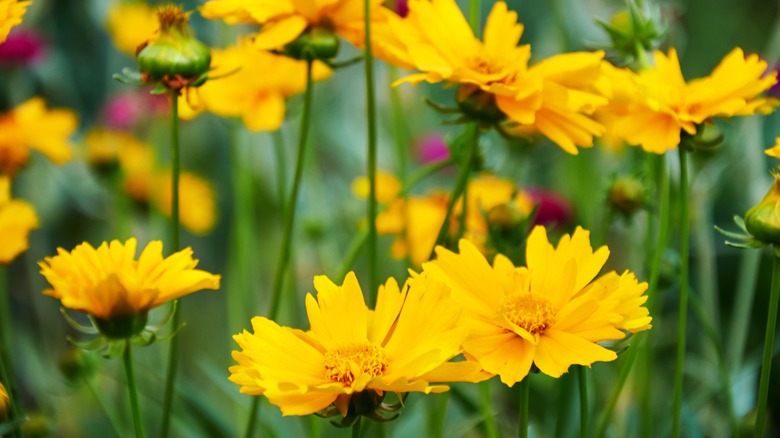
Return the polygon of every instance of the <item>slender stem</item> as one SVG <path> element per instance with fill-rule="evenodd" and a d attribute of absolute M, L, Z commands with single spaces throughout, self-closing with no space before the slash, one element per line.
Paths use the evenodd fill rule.
<path fill-rule="evenodd" d="M 369 307 L 373 307 L 378 286 L 377 259 L 377 242 L 378 238 L 376 224 L 377 209 L 376 188 L 377 148 L 375 91 L 374 84 L 374 62 L 372 54 L 371 37 L 371 17 L 370 0 L 364 0 L 364 24 L 365 28 L 364 57 L 366 92 L 368 145 L 367 156 L 367 174 L 369 182 L 369 190 L 367 216 L 368 226 L 368 274 L 369 284 L 367 302 Z"/>
<path fill-rule="evenodd" d="M 10 420 L 16 420 L 21 418 L 21 413 L 17 401 L 15 389 L 11 378 L 13 374 L 10 352 L 11 324 L 10 298 L 8 285 L 7 266 L 0 263 L 0 370 L 0 381 L 5 387 L 10 399 Z"/>
<path fill-rule="evenodd" d="M 680 433 L 681 410 L 682 406 L 683 374 L 685 359 L 688 297 L 688 233 L 689 229 L 688 218 L 688 187 L 687 157 L 684 148 L 678 146 L 680 166 L 680 185 L 679 189 L 680 215 L 680 282 L 678 326 L 677 339 L 677 354 L 674 379 L 673 415 L 672 430 L 672 437 L 678 437 Z"/>
<path fill-rule="evenodd" d="M 633 364 L 641 349 L 639 345 L 627 350 L 625 359 L 621 364 L 619 374 L 605 407 L 602 409 L 594 436 L 597 438 L 604 436 L 612 414 L 630 373 Z M 647 338 L 644 333 L 635 335 L 640 339 L 632 340 L 632 345 L 639 342 L 646 342 Z"/>
<path fill-rule="evenodd" d="M 760 375 L 759 388 L 757 407 L 757 413 L 754 436 L 760 438 L 764 436 L 764 432 L 766 419 L 766 411 L 773 354 L 774 340 L 776 328 L 778 305 L 780 302 L 780 256 L 778 253 L 779 248 L 774 245 L 773 269 L 768 314 L 767 319 L 761 371 Z"/>
<path fill-rule="evenodd" d="M 450 197 L 447 208 L 444 220 L 437 237 L 436 242 L 430 253 L 429 259 L 433 258 L 435 254 L 435 246 L 443 243 L 449 231 L 449 227 L 454 207 L 466 188 L 477 151 L 479 142 L 480 130 L 476 123 L 469 128 L 473 130 L 473 138 L 469 145 L 464 161 L 460 163 L 461 167 L 459 175 Z"/>
<path fill-rule="evenodd" d="M 272 133 L 274 153 L 277 171 L 277 186 L 279 202 L 284 203 L 284 196 L 287 191 L 286 186 L 287 174 L 286 170 L 287 166 L 286 161 L 286 150 L 284 136 L 280 128 Z"/>
<path fill-rule="evenodd" d="M 489 438 L 496 438 L 499 436 L 496 422 L 496 414 L 494 411 L 491 393 L 490 380 L 479 383 L 479 385 L 481 402 L 483 414 L 483 419 L 486 435 Z"/>
<path fill-rule="evenodd" d="M 584 366 L 576 366 L 576 374 L 579 386 L 580 416 L 580 437 L 584 438 L 588 437 L 589 423 L 588 425 L 589 417 L 588 401 L 587 378 L 587 371 Z"/>
<path fill-rule="evenodd" d="M 480 0 L 469 0 L 469 24 L 475 36 L 479 39 L 479 35 L 481 16 L 481 4 Z"/>
<path fill-rule="evenodd" d="M 352 427 L 352 431 L 351 436 L 353 438 L 359 438 L 361 435 L 362 417 L 359 417 L 355 422 Z"/>
<path fill-rule="evenodd" d="M 123 359 L 127 382 L 134 427 L 136 438 L 142 438 L 145 436 L 138 398 L 135 379 L 134 375 L 131 348 L 131 343 L 126 340 L 125 350 L 123 355 Z"/>
<path fill-rule="evenodd" d="M 530 391 L 529 376 L 527 376 L 519 383 L 520 387 L 519 419 L 519 425 L 518 438 L 528 438 L 528 423 L 529 405 Z"/>
<path fill-rule="evenodd" d="M 170 98 L 171 102 L 171 164 L 172 168 L 171 185 L 172 194 L 171 217 L 171 253 L 178 251 L 180 246 L 179 193 L 180 160 L 179 141 L 178 90 L 171 90 Z M 160 436 L 164 438 L 169 434 L 178 364 L 178 342 L 179 336 L 175 336 L 170 340 L 167 370 L 166 383 L 163 404 L 163 412 Z M 173 303 L 175 307 L 172 319 L 172 326 L 178 329 L 180 322 L 180 311 L 177 298 Z"/>
<path fill-rule="evenodd" d="M 291 192 L 289 198 L 284 206 L 284 224 L 280 255 L 274 277 L 271 306 L 269 315 L 269 319 L 275 319 L 279 311 L 285 275 L 290 259 L 292 239 L 292 233 L 294 226 L 297 201 L 303 174 L 310 124 L 313 90 L 312 59 L 307 57 L 306 68 L 306 88 L 304 96 L 304 105 L 301 119 L 297 161 Z M 255 397 L 252 403 L 245 436 L 250 437 L 254 435 L 257 413 L 260 403 L 260 397 Z"/>

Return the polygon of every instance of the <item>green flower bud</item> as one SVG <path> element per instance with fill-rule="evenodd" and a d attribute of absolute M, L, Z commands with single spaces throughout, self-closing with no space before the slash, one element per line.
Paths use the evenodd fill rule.
<path fill-rule="evenodd" d="M 157 39 L 148 43 L 137 54 L 138 65 L 144 82 L 155 82 L 162 81 L 168 88 L 179 89 L 192 85 L 204 76 L 209 70 L 211 61 L 210 49 L 193 36 L 188 26 L 188 14 L 183 12 L 180 6 L 169 4 L 160 7 L 158 11 L 158 17 L 160 24 L 160 33 Z"/>
<path fill-rule="evenodd" d="M 337 54 L 339 49 L 340 43 L 338 38 L 330 28 L 321 26 L 315 26 L 308 29 L 293 41 L 284 46 L 284 54 L 292 58 L 302 60 L 328 60 L 334 58 Z"/>
<path fill-rule="evenodd" d="M 608 201 L 612 208 L 627 217 L 629 217 L 644 206 L 646 201 L 646 196 L 644 187 L 641 182 L 633 178 L 627 177 L 615 180 L 609 189 L 608 196 Z"/>
<path fill-rule="evenodd" d="M 92 316 L 92 319 L 95 326 L 103 335 L 110 339 L 126 339 L 138 334 L 145 328 L 148 318 L 148 313 L 144 312 L 138 314 L 114 317 L 110 319 L 103 319 Z"/>
<path fill-rule="evenodd" d="M 94 356 L 78 348 L 72 348 L 59 358 L 58 367 L 68 381 L 73 384 L 83 383 L 85 379 L 89 379 L 93 375 L 97 368 Z"/>
<path fill-rule="evenodd" d="M 760 202 L 749 210 L 747 212 L 745 216 L 745 228 L 754 238 L 767 244 L 780 245 L 780 176 L 773 172 L 775 180 L 772 187 Z"/>

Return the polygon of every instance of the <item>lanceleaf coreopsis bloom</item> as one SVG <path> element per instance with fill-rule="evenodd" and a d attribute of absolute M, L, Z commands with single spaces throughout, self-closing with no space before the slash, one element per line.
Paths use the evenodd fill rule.
<path fill-rule="evenodd" d="M 497 255 L 491 268 L 483 255 L 468 241 L 461 240 L 459 254 L 437 247 L 437 259 L 423 265 L 423 275 L 450 286 L 453 299 L 464 307 L 463 324 L 470 329 L 470 335 L 463 345 L 464 351 L 478 361 L 485 371 L 500 375 L 501 381 L 510 386 L 526 377 L 533 365 L 548 376 L 559 377 L 573 364 L 588 366 L 598 361 L 613 361 L 617 353 L 598 344 L 602 341 L 623 339 L 626 333 L 650 329 L 651 319 L 645 307 L 647 283 L 638 283 L 633 274 L 627 271 L 621 275 L 611 272 L 594 280 L 608 258 L 609 251 L 605 246 L 593 252 L 589 240 L 589 233 L 578 227 L 572 236 L 564 235 L 556 248 L 550 244 L 544 227 L 536 226 L 529 236 L 526 249 L 526 267 L 515 267 L 505 256 Z"/>
<path fill-rule="evenodd" d="M 0 0 L 0 43 L 5 41 L 11 29 L 15 26 L 21 23 L 27 8 L 32 1 Z"/>
<path fill-rule="evenodd" d="M 716 117 L 728 117 L 771 112 L 777 101 L 759 96 L 777 82 L 777 72 L 767 73 L 767 63 L 756 55 L 746 55 L 737 47 L 725 57 L 709 76 L 686 82 L 682 74 L 676 50 L 671 48 L 666 56 L 660 50 L 654 53 L 655 66 L 641 71 L 635 75 L 625 70 L 614 71 L 612 76 L 624 76 L 623 83 L 628 83 L 632 77 L 636 84 L 636 91 L 626 87 L 614 90 L 624 103 L 618 105 L 618 116 L 609 116 L 605 121 L 611 134 L 633 145 L 640 145 L 645 151 L 660 154 L 677 147 L 681 141 L 681 131 L 694 136 L 698 131 L 698 126 Z M 614 110 L 614 106 L 605 107 L 606 112 Z"/>
<path fill-rule="evenodd" d="M 8 264 L 17 256 L 28 248 L 28 237 L 31 230 L 38 227 L 38 219 L 34 209 L 31 205 L 23 201 L 11 199 L 11 184 L 10 177 L 0 174 L 0 264 Z"/>
<path fill-rule="evenodd" d="M 390 23 L 398 43 L 389 44 L 388 52 L 421 72 L 402 79 L 398 82 L 445 82 L 459 86 L 457 96 L 458 104 L 465 115 L 489 124 L 495 125 L 506 120 L 517 126 L 518 133 L 542 133 L 570 154 L 577 154 L 577 147 L 592 147 L 594 137 L 604 134 L 604 128 L 590 117 L 595 109 L 607 103 L 606 99 L 597 92 L 596 87 L 604 52 L 581 52 L 558 55 L 529 67 L 531 49 L 529 45 L 518 45 L 523 29 L 522 24 L 517 23 L 517 13 L 509 10 L 503 1 L 496 2 L 487 19 L 483 42 L 476 38 L 454 0 L 409 0 L 409 13 L 406 18 L 391 17 Z"/>
<path fill-rule="evenodd" d="M 118 50 L 130 56 L 135 56 L 140 46 L 156 36 L 159 30 L 159 25 L 155 8 L 144 2 L 122 2 L 113 4 L 109 9 L 106 24 L 114 45 Z"/>
<path fill-rule="evenodd" d="M 192 258 L 193 253 L 190 247 L 163 258 L 161 241 L 151 241 L 136 260 L 137 240 L 131 237 L 124 244 L 117 240 L 102 243 L 97 249 L 85 242 L 77 246 L 69 252 L 59 247 L 57 256 L 44 258 L 39 264 L 42 274 L 52 286 L 43 293 L 61 300 L 63 307 L 86 313 L 92 317 L 98 329 L 109 329 L 103 333 L 110 337 L 126 337 L 137 334 L 144 327 L 149 310 L 173 300 L 203 289 L 219 289 L 220 276 L 196 268 L 198 261 Z M 114 333 L 112 321 L 138 321 L 128 332 Z"/>
<path fill-rule="evenodd" d="M 74 112 L 60 109 L 48 110 L 42 98 L 33 98 L 23 103 L 8 113 L 0 114 L 0 174 L 13 175 L 26 164 L 29 158 L 31 149 L 37 150 L 57 164 L 62 164 L 71 158 L 72 152 L 68 138 L 75 130 L 77 126 L 77 118 Z"/>
<path fill-rule="evenodd" d="M 216 49 L 212 51 L 213 76 L 219 79 L 209 81 L 189 94 L 180 97 L 180 115 L 186 119 L 192 118 L 201 110 L 206 110 L 225 117 L 241 117 L 246 127 L 253 131 L 270 131 L 278 129 L 281 125 L 285 114 L 285 98 L 304 91 L 306 87 L 306 63 L 255 49 L 249 39 L 242 39 L 238 45 L 221 50 Z M 331 70 L 320 62 L 315 62 L 312 67 L 313 80 L 324 80 L 330 76 Z"/>
<path fill-rule="evenodd" d="M 448 389 L 442 382 L 485 380 L 488 376 L 473 362 L 448 362 L 461 352 L 460 345 L 467 335 L 466 329 L 458 324 L 461 310 L 449 300 L 449 290 L 442 284 L 430 281 L 420 281 L 402 288 L 391 278 L 379 290 L 375 311 L 367 309 L 360 287 L 354 274 L 349 273 L 340 287 L 324 276 L 315 277 L 314 285 L 318 293 L 316 299 L 310 294 L 305 298 L 310 328 L 307 332 L 282 326 L 264 317 L 252 318 L 254 333 L 246 331 L 233 337 L 242 350 L 233 352 L 233 357 L 239 364 L 230 368 L 230 380 L 240 386 L 243 394 L 264 395 L 286 415 L 304 415 L 321 412 L 333 404 L 347 422 L 363 415 L 377 415 L 386 392 L 401 394 L 409 392 L 439 393 Z"/>

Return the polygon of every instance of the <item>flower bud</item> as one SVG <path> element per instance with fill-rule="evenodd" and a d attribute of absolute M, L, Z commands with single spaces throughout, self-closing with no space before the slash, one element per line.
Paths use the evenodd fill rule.
<path fill-rule="evenodd" d="M 284 54 L 292 58 L 302 60 L 327 60 L 336 56 L 338 52 L 340 43 L 338 38 L 332 30 L 326 27 L 320 26 L 315 26 L 308 29 L 293 41 L 284 46 Z"/>
<path fill-rule="evenodd" d="M 93 316 L 92 319 L 95 326 L 102 334 L 111 339 L 126 339 L 138 334 L 145 328 L 148 318 L 148 312 L 141 313 L 123 316 L 118 316 L 107 319 L 98 318 Z"/>
<path fill-rule="evenodd" d="M 78 348 L 71 348 L 58 359 L 58 367 L 68 382 L 74 384 L 83 383 L 85 379 L 89 379 L 95 373 L 97 366 L 95 359 L 92 355 Z"/>
<path fill-rule="evenodd" d="M 775 180 L 772 187 L 759 203 L 747 211 L 745 215 L 745 228 L 754 238 L 767 244 L 780 245 L 780 176 L 773 172 Z"/>
<path fill-rule="evenodd" d="M 465 115 L 474 120 L 489 124 L 493 124 L 501 121 L 505 119 L 506 115 L 497 107 L 494 94 L 482 91 L 478 86 L 470 84 L 463 84 L 458 88 L 456 98 L 458 106 Z"/>
<path fill-rule="evenodd" d="M 211 59 L 210 49 L 193 36 L 188 26 L 188 14 L 184 13 L 180 6 L 170 4 L 161 6 L 157 13 L 160 24 L 160 33 L 157 39 L 146 44 L 137 54 L 138 63 L 144 82 L 154 82 L 161 81 L 170 88 L 177 89 L 192 85 L 197 86 L 200 79 L 209 71 Z"/>
<path fill-rule="evenodd" d="M 646 201 L 645 189 L 640 181 L 630 177 L 625 177 L 614 181 L 608 191 L 608 202 L 615 211 L 619 212 L 625 216 L 629 217 L 644 206 Z"/>

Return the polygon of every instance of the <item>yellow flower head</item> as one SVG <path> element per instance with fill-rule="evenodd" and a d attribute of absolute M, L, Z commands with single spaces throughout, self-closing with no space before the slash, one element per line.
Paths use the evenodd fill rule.
<path fill-rule="evenodd" d="M 304 61 L 298 61 L 282 56 L 259 50 L 253 47 L 250 39 L 244 39 L 236 46 L 232 46 L 225 49 L 212 51 L 212 63 L 215 67 L 213 75 L 220 78 L 208 81 L 200 87 L 180 97 L 181 117 L 188 119 L 193 117 L 201 110 L 206 110 L 222 116 L 231 117 L 241 117 L 246 127 L 253 131 L 270 131 L 278 129 L 281 125 L 285 114 L 285 98 L 304 91 L 306 86 L 306 66 Z M 321 62 L 314 62 L 312 73 L 314 80 L 324 80 L 330 76 L 331 70 Z"/>
<path fill-rule="evenodd" d="M 141 45 L 156 37 L 159 33 L 159 24 L 157 17 L 156 10 L 145 2 L 133 2 L 129 3 L 113 3 L 109 10 L 106 25 L 115 47 L 121 52 L 134 57 Z"/>
<path fill-rule="evenodd" d="M 139 258 L 135 260 L 137 243 L 135 238 L 130 238 L 123 245 L 120 241 L 104 242 L 96 249 L 86 242 L 75 247 L 71 252 L 58 247 L 58 254 L 39 262 L 42 274 L 53 287 L 44 291 L 45 295 L 60 299 L 64 307 L 80 311 L 104 320 L 144 314 L 151 309 L 188 294 L 204 289 L 219 289 L 220 276 L 196 269 L 198 261 L 192 258 L 192 248 L 186 248 L 163 259 L 161 241 L 152 241 L 144 249 Z"/>
<path fill-rule="evenodd" d="M 189 172 L 180 173 L 179 188 L 180 218 L 182 226 L 192 233 L 202 235 L 212 230 L 217 220 L 217 213 L 214 189 L 209 182 L 198 176 Z M 171 180 L 172 176 L 169 170 L 156 178 L 154 187 L 159 189 L 152 191 L 152 201 L 165 216 L 171 216 L 172 192 Z"/>
<path fill-rule="evenodd" d="M 242 350 L 233 352 L 233 357 L 239 364 L 230 368 L 230 380 L 240 386 L 243 394 L 264 395 L 286 415 L 305 415 L 321 411 L 334 403 L 343 417 L 353 413 L 354 405 L 371 400 L 380 402 L 386 392 L 443 392 L 449 388 L 434 382 L 483 380 L 487 376 L 472 362 L 447 362 L 460 353 L 460 344 L 467 335 L 466 329 L 458 325 L 461 310 L 450 302 L 448 289 L 438 282 L 422 281 L 402 288 L 391 278 L 379 290 L 375 312 L 366 307 L 360 287 L 354 274 L 349 273 L 340 287 L 324 276 L 315 277 L 314 285 L 318 293 L 316 299 L 310 294 L 305 298 L 310 328 L 307 332 L 281 326 L 263 317 L 252 318 L 253 334 L 246 331 L 233 337 Z M 368 407 L 368 413 L 377 407 L 377 403 Z"/>
<path fill-rule="evenodd" d="M 314 27 L 321 27 L 334 32 L 358 47 L 362 47 L 364 35 L 364 0 L 210 0 L 201 7 L 200 12 L 207 19 L 223 19 L 227 24 L 246 23 L 257 24 L 263 26 L 254 39 L 254 44 L 257 49 L 266 50 L 280 49 L 297 38 L 308 29 Z M 390 11 L 381 6 L 383 0 L 370 0 L 371 20 L 385 20 Z"/>
<path fill-rule="evenodd" d="M 7 417 L 7 413 L 10 402 L 9 396 L 5 388 L 0 381 L 0 421 L 3 421 Z"/>
<path fill-rule="evenodd" d="M 31 1 L 4 0 L 0 0 L 0 43 L 5 41 L 11 29 L 15 26 L 21 23 L 24 14 Z"/>
<path fill-rule="evenodd" d="M 625 117 L 614 117 L 609 127 L 614 135 L 633 145 L 640 145 L 645 151 L 660 154 L 675 148 L 681 143 L 681 130 L 690 135 L 697 134 L 697 126 L 716 117 L 728 117 L 770 112 L 777 103 L 773 100 L 758 96 L 777 82 L 777 72 L 766 74 L 768 64 L 756 55 L 746 55 L 737 47 L 725 57 L 709 76 L 688 82 L 683 78 L 677 54 L 672 48 L 666 56 L 660 51 L 655 52 L 655 66 L 641 71 L 634 78 L 638 89 L 634 94 L 638 99 L 629 106 Z"/>
<path fill-rule="evenodd" d="M 23 201 L 11 199 L 10 186 L 10 177 L 4 175 L 0 175 L 0 263 L 6 264 L 10 263 L 18 255 L 28 248 L 28 235 L 31 230 L 38 227 L 38 219 L 34 209 L 31 205 Z"/>
<path fill-rule="evenodd" d="M 608 102 L 594 90 L 603 56 L 602 52 L 565 54 L 550 58 L 529 68 L 528 62 L 532 53 L 529 45 L 518 45 L 524 27 L 517 22 L 517 13 L 509 10 L 503 1 L 496 2 L 488 17 L 484 31 L 484 41 L 476 38 L 454 0 L 409 0 L 409 15 L 405 19 L 390 21 L 401 47 L 394 47 L 396 55 L 421 72 L 397 81 L 417 83 L 424 81 L 435 83 L 443 81 L 460 86 L 458 93 L 459 105 L 465 114 L 494 123 L 507 119 L 521 128 L 517 133 L 538 132 L 546 136 L 570 154 L 577 154 L 577 146 L 588 147 L 593 146 L 593 137 L 604 134 L 604 127 L 590 118 L 594 110 Z"/>
<path fill-rule="evenodd" d="M 609 253 L 606 247 L 593 251 L 590 245 L 588 232 L 578 227 L 572 236 L 564 235 L 556 248 L 550 244 L 544 227 L 536 226 L 529 236 L 526 251 L 527 267 L 515 267 L 505 256 L 497 255 L 492 268 L 481 253 L 469 241 L 461 240 L 459 254 L 437 247 L 437 259 L 423 265 L 423 274 L 450 286 L 453 299 L 464 306 L 464 324 L 472 332 L 463 345 L 464 351 L 480 363 L 487 372 L 498 374 L 503 382 L 510 386 L 524 378 L 534 364 L 542 373 L 558 378 L 573 364 L 588 366 L 597 361 L 611 361 L 617 357 L 615 353 L 597 344 L 601 341 L 625 338 L 624 330 L 633 332 L 648 329 L 650 320 L 646 309 L 641 307 L 645 300 L 646 283 L 639 284 L 629 271 L 620 276 L 611 273 L 594 280 L 606 261 Z"/>
<path fill-rule="evenodd" d="M 37 150 L 57 164 L 62 164 L 71 158 L 72 152 L 68 138 L 75 130 L 77 126 L 76 114 L 68 110 L 47 110 L 43 98 L 34 98 L 25 102 L 6 114 L 0 114 L 0 174 L 12 175 L 29 161 L 30 149 Z"/>
<path fill-rule="evenodd" d="M 376 175 L 376 195 L 378 203 L 386 203 L 394 199 L 399 193 L 401 189 L 401 183 L 393 174 L 385 171 L 379 170 Z M 351 187 L 353 194 L 364 199 L 368 198 L 370 191 L 370 185 L 368 177 L 365 176 L 354 179 Z"/>
<path fill-rule="evenodd" d="M 776 158 L 780 158 L 780 137 L 776 137 L 775 144 L 772 148 L 765 150 L 765 154 L 772 157 Z"/>

